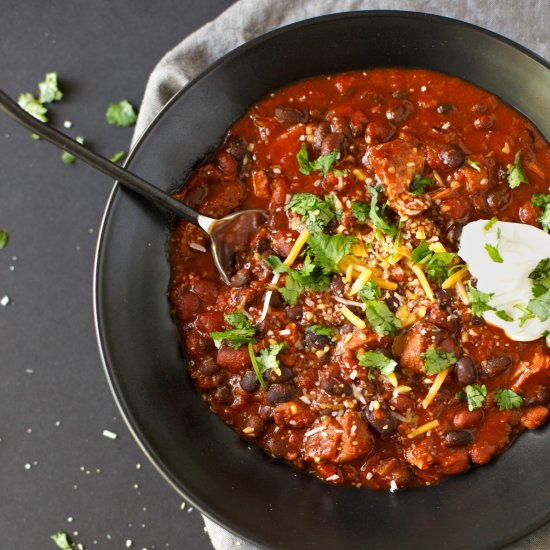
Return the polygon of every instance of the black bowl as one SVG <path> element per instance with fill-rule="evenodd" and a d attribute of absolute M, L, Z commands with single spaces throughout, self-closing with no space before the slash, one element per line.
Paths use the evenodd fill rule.
<path fill-rule="evenodd" d="M 547 474 L 550 439 L 548 429 L 527 433 L 502 456 L 486 467 L 478 468 L 434 487 L 395 494 L 331 486 L 268 456 L 239 437 L 210 411 L 190 383 L 166 296 L 169 274 L 167 259 L 167 215 L 117 186 L 107 206 L 97 254 L 95 296 L 98 336 L 106 370 L 116 400 L 129 427 L 144 452 L 170 484 L 202 512 L 244 538 L 266 547 L 283 549 L 428 548 L 496 549 L 550 520 L 550 478 Z M 423 67 L 458 76 L 492 92 L 530 118 L 546 136 L 550 136 L 550 65 L 520 46 L 474 26 L 439 17 L 401 12 L 358 12 L 317 18 L 278 30 L 242 46 L 219 61 L 177 95 L 151 125 L 134 150 L 127 164 L 133 171 L 169 190 L 220 141 L 228 126 L 266 93 L 297 80 L 325 73 L 384 66 Z"/>

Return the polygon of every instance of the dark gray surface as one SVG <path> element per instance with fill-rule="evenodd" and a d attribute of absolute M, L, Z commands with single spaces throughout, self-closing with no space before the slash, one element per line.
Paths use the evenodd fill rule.
<path fill-rule="evenodd" d="M 0 252 L 0 296 L 10 296 L 10 305 L 0 308 L 0 473 L 0 535 L 2 548 L 56 548 L 48 537 L 61 528 L 74 535 L 73 540 L 89 548 L 124 548 L 127 540 L 134 542 L 132 548 L 202 550 L 210 548 L 200 516 L 188 506 L 182 511 L 180 497 L 165 483 L 140 452 L 120 418 L 105 380 L 96 344 L 92 306 L 92 275 L 97 233 L 111 185 L 108 179 L 80 163 L 68 167 L 60 161 L 60 153 L 48 144 L 30 139 L 29 133 L 5 117 L 0 117 L 0 227 L 10 230 L 10 244 Z M 130 0 L 79 2 L 67 0 L 52 2 L 3 0 L 0 4 L 0 85 L 12 98 L 25 91 L 36 93 L 36 85 L 49 70 L 58 72 L 65 98 L 50 108 L 52 124 L 63 129 L 63 120 L 72 120 L 71 136 L 83 135 L 94 149 L 108 156 L 128 146 L 132 131 L 107 125 L 103 116 L 108 103 L 126 98 L 138 105 L 148 74 L 164 52 L 231 4 L 232 0 Z M 105 428 L 119 435 L 114 441 L 101 434 Z"/>

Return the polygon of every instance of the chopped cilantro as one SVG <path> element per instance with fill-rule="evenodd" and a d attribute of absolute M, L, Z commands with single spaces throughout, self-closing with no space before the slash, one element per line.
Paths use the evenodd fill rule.
<path fill-rule="evenodd" d="M 126 154 L 126 152 L 121 150 L 112 156 L 110 160 L 112 161 L 110 162 L 116 163 L 125 158 Z"/>
<path fill-rule="evenodd" d="M 528 304 L 527 309 L 533 314 L 542 322 L 544 322 L 550 318 L 550 291 L 547 291 L 546 293 L 538 297 L 531 299 Z"/>
<path fill-rule="evenodd" d="M 485 231 L 489 231 L 494 225 L 498 220 L 496 217 L 492 217 L 491 220 L 484 225 L 484 229 Z"/>
<path fill-rule="evenodd" d="M 487 395 L 487 390 L 485 385 L 472 384 L 474 385 L 468 385 L 464 387 L 464 392 L 468 405 L 468 409 L 470 412 L 474 410 L 482 407 L 484 402 Z"/>
<path fill-rule="evenodd" d="M 118 103 L 110 104 L 106 112 L 106 119 L 109 124 L 121 127 L 128 127 L 134 125 L 137 119 L 137 115 L 132 105 L 126 100 L 122 100 Z"/>
<path fill-rule="evenodd" d="M 412 251 L 411 258 L 413 264 L 420 264 L 424 265 L 424 270 L 427 278 L 440 284 L 448 278 L 452 272 L 461 266 L 451 267 L 451 263 L 457 254 L 449 252 L 441 252 L 435 253 L 430 250 L 426 241 L 424 240 Z"/>
<path fill-rule="evenodd" d="M 256 330 L 240 310 L 224 315 L 225 319 L 233 328 L 222 332 L 213 332 L 209 334 L 213 339 L 216 347 L 220 348 L 224 340 L 227 340 L 234 349 L 237 349 L 244 344 L 252 342 L 254 339 Z"/>
<path fill-rule="evenodd" d="M 327 235 L 322 233 L 318 233 L 311 236 L 307 241 L 310 248 L 315 257 L 315 264 L 323 269 L 327 273 L 342 273 L 338 264 L 345 255 L 349 253 L 353 244 L 356 242 L 356 238 L 347 236 L 341 234 L 331 235 Z"/>
<path fill-rule="evenodd" d="M 423 239 L 418 246 L 412 251 L 411 256 L 411 260 L 414 264 L 423 263 L 424 259 L 428 258 L 432 255 L 432 251 L 429 248 L 428 243 Z"/>
<path fill-rule="evenodd" d="M 364 224 L 369 217 L 370 208 L 370 204 L 364 202 L 356 201 L 351 202 L 351 209 L 353 214 L 360 224 Z"/>
<path fill-rule="evenodd" d="M 496 310 L 496 315 L 501 319 L 507 322 L 511 322 L 514 320 L 513 318 L 510 314 L 503 310 L 498 310 L 497 312 Z"/>
<path fill-rule="evenodd" d="M 485 293 L 476 289 L 469 282 L 468 289 L 468 295 L 471 305 L 472 314 L 475 316 L 482 316 L 484 312 L 492 310 L 494 311 L 496 309 L 494 307 L 489 305 L 489 300 L 493 297 L 494 293 Z"/>
<path fill-rule="evenodd" d="M 394 224 L 391 224 L 386 218 L 385 214 L 386 204 L 380 207 L 378 205 L 378 197 L 379 193 L 376 188 L 367 185 L 366 187 L 372 196 L 370 205 L 369 214 L 370 219 L 376 229 L 385 233 L 392 238 L 397 234 L 398 227 Z"/>
<path fill-rule="evenodd" d="M 426 191 L 425 188 L 434 185 L 435 183 L 431 178 L 427 176 L 423 176 L 420 174 L 416 174 L 413 179 L 410 185 L 410 190 L 414 195 L 419 196 L 423 195 Z"/>
<path fill-rule="evenodd" d="M 481 162 L 477 161 L 472 161 L 471 159 L 467 159 L 466 162 L 468 165 L 478 172 L 481 172 L 481 167 L 480 169 Z"/>
<path fill-rule="evenodd" d="M 366 282 L 364 286 L 359 290 L 359 297 L 363 302 L 367 302 L 373 300 L 377 300 L 380 298 L 381 294 L 380 288 L 377 282 L 372 280 Z"/>
<path fill-rule="evenodd" d="M 508 170 L 508 183 L 510 188 L 512 189 L 516 188 L 523 183 L 527 183 L 528 181 L 525 173 L 522 167 L 521 162 L 521 153 L 518 151 L 515 156 L 514 163 Z"/>
<path fill-rule="evenodd" d="M 335 330 L 334 328 L 329 326 L 315 325 L 311 325 L 306 328 L 306 331 L 309 331 L 319 336 L 326 336 L 330 338 L 332 338 L 334 334 Z"/>
<path fill-rule="evenodd" d="M 63 97 L 63 93 L 59 90 L 57 76 L 57 72 L 53 72 L 45 74 L 45 81 L 38 83 L 39 93 L 39 100 L 42 104 L 49 103 L 56 101 L 60 101 Z"/>
<path fill-rule="evenodd" d="M 334 164 L 340 157 L 340 150 L 335 150 L 325 155 L 320 156 L 316 160 L 310 161 L 306 144 L 302 143 L 300 150 L 297 154 L 296 157 L 299 167 L 301 173 L 307 175 L 314 171 L 322 172 L 326 176 L 332 169 Z M 339 175 L 344 175 L 341 170 Z"/>
<path fill-rule="evenodd" d="M 527 310 L 537 317 L 540 321 L 544 322 L 550 318 L 550 258 L 545 258 L 539 262 L 534 270 L 529 274 L 529 278 L 533 280 L 532 293 L 533 297 L 529 302 L 527 306 Z"/>
<path fill-rule="evenodd" d="M 321 230 L 331 221 L 336 217 L 336 211 L 332 200 L 324 200 L 316 195 L 309 193 L 299 193 L 292 196 L 290 201 L 285 207 L 285 209 L 301 215 L 304 224 L 310 232 L 314 233 Z"/>
<path fill-rule="evenodd" d="M 75 156 L 67 151 L 63 151 L 62 155 L 61 156 L 63 163 L 68 164 L 72 164 L 75 162 L 76 158 Z M 83 144 L 85 140 L 82 136 L 77 136 L 75 139 L 78 143 Z"/>
<path fill-rule="evenodd" d="M 9 239 L 9 235 L 8 231 L 4 229 L 0 229 L 0 249 L 1 249 L 5 248 L 7 244 Z"/>
<path fill-rule="evenodd" d="M 335 196 L 333 193 L 329 193 L 329 194 L 325 196 L 325 201 L 330 203 L 333 207 L 335 214 L 337 220 L 340 221 L 342 217 L 343 213 L 343 211 L 341 208 L 337 208 L 335 202 Z"/>
<path fill-rule="evenodd" d="M 275 370 L 279 368 L 279 361 L 276 356 L 285 348 L 287 344 L 286 342 L 283 342 L 279 344 L 273 344 L 268 348 L 264 348 L 260 351 L 260 355 L 256 357 L 258 365 L 262 373 L 268 370 Z"/>
<path fill-rule="evenodd" d="M 441 351 L 432 346 L 430 346 L 421 356 L 424 363 L 422 367 L 425 372 L 431 375 L 436 374 L 453 365 L 458 361 L 454 353 Z"/>
<path fill-rule="evenodd" d="M 382 337 L 388 334 L 394 334 L 401 326 L 401 322 L 391 311 L 385 302 L 372 300 L 366 302 L 366 309 L 365 311 L 366 317 L 372 329 L 381 337 Z"/>
<path fill-rule="evenodd" d="M 485 249 L 487 252 L 491 260 L 496 263 L 503 263 L 503 259 L 498 249 L 494 246 L 490 244 L 485 244 Z"/>
<path fill-rule="evenodd" d="M 252 365 L 255 375 L 261 386 L 264 391 L 267 390 L 267 386 L 263 377 L 262 372 L 258 363 L 257 358 L 255 354 L 254 349 L 252 342 L 248 342 L 248 350 Z"/>
<path fill-rule="evenodd" d="M 524 314 L 520 317 L 519 321 L 519 325 L 520 329 L 525 323 L 527 321 L 531 319 L 536 318 L 535 317 L 534 313 L 529 310 L 524 306 L 519 304 L 516 304 L 512 307 L 519 310 Z"/>
<path fill-rule="evenodd" d="M 356 357 L 359 361 L 359 365 L 369 368 L 378 369 L 382 375 L 387 376 L 394 372 L 397 362 L 394 360 L 381 353 L 373 351 L 369 351 L 365 352 L 359 352 Z"/>
<path fill-rule="evenodd" d="M 52 539 L 59 549 L 64 550 L 72 550 L 74 546 L 70 541 L 68 536 L 66 532 L 60 530 L 56 533 L 50 537 Z"/>
<path fill-rule="evenodd" d="M 536 219 L 541 225 L 542 229 L 547 232 L 550 232 L 550 194 L 534 194 L 531 199 L 531 204 L 534 206 L 539 206 L 542 210 L 541 215 Z"/>
<path fill-rule="evenodd" d="M 37 119 L 43 122 L 49 121 L 46 115 L 47 111 L 46 107 L 30 93 L 23 93 L 19 95 L 17 102 L 20 107 L 28 113 Z"/>
<path fill-rule="evenodd" d="M 550 347 L 550 331 L 544 331 L 546 332 L 542 335 L 546 338 L 545 339 L 546 346 Z"/>
<path fill-rule="evenodd" d="M 497 404 L 498 404 L 500 411 L 508 410 L 508 411 L 521 406 L 524 400 L 515 392 L 513 390 L 499 387 L 495 390 L 494 399 Z"/>

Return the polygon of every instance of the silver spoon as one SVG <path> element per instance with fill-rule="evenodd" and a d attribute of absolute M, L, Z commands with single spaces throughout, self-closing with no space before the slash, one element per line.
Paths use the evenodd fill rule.
<path fill-rule="evenodd" d="M 113 178 L 123 185 L 180 217 L 201 228 L 211 237 L 211 249 L 214 262 L 224 282 L 231 286 L 231 273 L 234 269 L 235 254 L 240 250 L 238 244 L 244 241 L 248 243 L 258 228 L 266 220 L 267 212 L 259 209 L 251 209 L 233 213 L 220 219 L 214 219 L 201 214 L 164 192 L 145 180 L 85 147 L 65 134 L 43 123 L 22 109 L 0 89 L 0 110 L 20 124 L 56 146 L 70 153 L 84 162 Z M 238 234 L 238 239 L 232 238 Z"/>

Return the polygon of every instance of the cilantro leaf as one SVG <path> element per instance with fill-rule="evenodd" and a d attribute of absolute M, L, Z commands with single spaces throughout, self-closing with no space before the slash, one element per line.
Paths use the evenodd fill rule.
<path fill-rule="evenodd" d="M 335 330 L 334 328 L 329 326 L 315 325 L 311 325 L 306 328 L 306 331 L 309 331 L 319 336 L 326 336 L 330 338 L 332 338 L 334 334 Z"/>
<path fill-rule="evenodd" d="M 411 255 L 411 261 L 415 264 L 424 264 L 424 270 L 427 278 L 440 284 L 449 277 L 453 269 L 460 267 L 458 265 L 451 269 L 450 265 L 457 254 L 449 252 L 441 252 L 435 253 L 430 250 L 427 243 L 424 239 L 413 251 Z"/>
<path fill-rule="evenodd" d="M 216 348 L 220 348 L 224 340 L 227 340 L 234 349 L 238 349 L 242 345 L 253 341 L 255 336 L 256 330 L 252 324 L 248 320 L 240 310 L 224 315 L 225 319 L 233 328 L 222 332 L 213 332 L 209 334 L 213 338 Z"/>
<path fill-rule="evenodd" d="M 546 331 L 543 335 L 545 338 L 545 342 L 547 347 L 550 347 L 550 331 Z"/>
<path fill-rule="evenodd" d="M 523 403 L 523 399 L 516 392 L 512 391 L 514 390 L 498 387 L 495 392 L 494 397 L 495 402 L 498 404 L 500 411 L 509 410 L 520 407 Z"/>
<path fill-rule="evenodd" d="M 51 538 L 60 550 L 71 550 L 74 546 L 70 541 L 66 532 L 60 530 L 49 538 Z"/>
<path fill-rule="evenodd" d="M 126 152 L 121 150 L 114 154 L 111 158 L 111 162 L 116 163 L 125 158 L 126 154 Z"/>
<path fill-rule="evenodd" d="M 531 204 L 534 206 L 539 206 L 542 210 L 542 214 L 536 219 L 541 225 L 542 229 L 547 232 L 550 232 L 550 194 L 534 194 L 531 199 Z"/>
<path fill-rule="evenodd" d="M 516 188 L 523 183 L 528 183 L 526 175 L 522 167 L 521 162 L 521 154 L 519 150 L 515 156 L 514 163 L 508 170 L 508 183 L 510 188 L 512 189 Z"/>
<path fill-rule="evenodd" d="M 72 164 L 75 162 L 76 158 L 75 156 L 67 151 L 63 151 L 61 155 L 61 158 L 64 164 Z M 75 139 L 78 143 L 83 144 L 84 144 L 85 139 L 81 136 L 77 136 Z"/>
<path fill-rule="evenodd" d="M 388 334 L 394 334 L 401 326 L 401 322 L 391 311 L 385 302 L 372 300 L 366 303 L 365 315 L 372 329 L 381 337 L 382 337 Z"/>
<path fill-rule="evenodd" d="M 535 318 L 535 317 L 534 313 L 527 309 L 527 308 L 520 304 L 516 304 L 512 307 L 519 310 L 523 313 L 522 317 L 520 317 L 519 322 L 519 326 L 521 329 L 527 320 Z"/>
<path fill-rule="evenodd" d="M 262 374 L 257 358 L 255 354 L 254 349 L 252 342 L 248 342 L 248 350 L 252 365 L 256 378 L 264 391 L 267 390 L 267 386 Z"/>
<path fill-rule="evenodd" d="M 379 192 L 373 187 L 367 185 L 366 187 L 372 195 L 371 200 L 369 214 L 371 221 L 376 229 L 382 231 L 392 238 L 397 234 L 398 229 L 396 225 L 391 223 L 386 219 L 385 212 L 386 205 L 384 204 L 381 208 L 377 205 Z"/>
<path fill-rule="evenodd" d="M 299 193 L 292 196 L 290 202 L 285 206 L 285 210 L 289 210 L 302 216 L 302 220 L 304 224 L 310 232 L 314 233 L 321 230 L 331 221 L 336 217 L 336 213 L 333 201 L 329 200 L 324 200 L 316 195 L 309 193 Z"/>
<path fill-rule="evenodd" d="M 487 252 L 491 260 L 496 263 L 503 263 L 503 259 L 500 253 L 496 247 L 490 244 L 485 244 L 485 249 Z"/>
<path fill-rule="evenodd" d="M 410 192 L 417 196 L 421 196 L 426 192 L 425 188 L 434 185 L 435 183 L 431 178 L 427 176 L 423 176 L 420 174 L 416 174 L 413 179 L 410 185 Z"/>
<path fill-rule="evenodd" d="M 364 224 L 369 217 L 370 208 L 370 204 L 364 202 L 356 201 L 351 202 L 351 209 L 354 216 L 357 219 L 359 223 Z"/>
<path fill-rule="evenodd" d="M 359 296 L 361 300 L 365 303 L 372 300 L 378 300 L 381 295 L 381 291 L 379 286 L 377 282 L 373 280 L 368 280 L 365 284 L 359 291 Z"/>
<path fill-rule="evenodd" d="M 109 124 L 121 127 L 126 127 L 133 126 L 137 119 L 137 115 L 132 105 L 125 99 L 117 103 L 110 104 L 106 112 L 106 119 Z"/>
<path fill-rule="evenodd" d="M 482 407 L 487 395 L 487 389 L 485 385 L 472 384 L 474 385 L 468 385 L 464 387 L 464 391 L 468 406 L 468 409 L 470 412 L 474 410 Z"/>
<path fill-rule="evenodd" d="M 534 298 L 530 300 L 527 306 L 527 310 L 534 314 L 541 322 L 544 322 L 550 318 L 550 291 L 547 291 L 546 293 L 538 297 Z"/>
<path fill-rule="evenodd" d="M 494 307 L 489 305 L 489 300 L 493 297 L 494 293 L 485 293 L 476 289 L 472 286 L 470 281 L 468 288 L 468 295 L 471 305 L 472 314 L 475 316 L 482 316 L 483 313 L 487 311 L 495 310 Z"/>
<path fill-rule="evenodd" d="M 466 162 L 468 165 L 478 172 L 481 172 L 481 167 L 480 169 L 481 162 L 477 161 L 478 162 L 470 160 L 472 159 L 467 159 Z"/>
<path fill-rule="evenodd" d="M 315 264 L 322 268 L 327 273 L 342 273 L 338 264 L 345 255 L 349 253 L 353 244 L 356 242 L 356 238 L 347 236 L 340 234 L 332 235 L 328 235 L 321 233 L 311 235 L 307 242 L 310 248 L 315 257 Z"/>
<path fill-rule="evenodd" d="M 30 93 L 23 93 L 19 95 L 17 102 L 20 107 L 28 113 L 37 119 L 43 122 L 49 121 L 46 115 L 47 111 L 46 107 Z"/>
<path fill-rule="evenodd" d="M 268 348 L 264 348 L 260 351 L 260 355 L 256 356 L 257 362 L 261 372 L 263 373 L 269 370 L 277 370 L 279 367 L 279 361 L 276 356 L 287 346 L 287 342 L 283 342 L 279 344 L 273 344 Z"/>
<path fill-rule="evenodd" d="M 334 164 L 340 157 L 340 150 L 335 150 L 325 155 L 320 156 L 315 161 L 310 161 L 306 143 L 302 143 L 300 150 L 296 156 L 298 163 L 300 172 L 303 174 L 308 175 L 313 171 L 321 172 L 326 176 L 331 170 Z"/>
<path fill-rule="evenodd" d="M 535 297 L 541 295 L 548 290 L 550 290 L 550 258 L 545 258 L 539 262 L 533 271 L 529 274 L 529 278 L 534 281 L 533 285 L 532 292 Z"/>
<path fill-rule="evenodd" d="M 397 362 L 394 360 L 381 353 L 373 351 L 369 351 L 365 352 L 359 352 L 356 357 L 359 361 L 359 365 L 369 368 L 378 369 L 382 375 L 387 376 L 394 372 Z"/>
<path fill-rule="evenodd" d="M 63 97 L 63 93 L 58 89 L 57 72 L 52 72 L 45 75 L 45 81 L 38 83 L 39 93 L 39 100 L 42 104 L 46 103 L 50 103 L 56 101 L 60 101 Z"/>
<path fill-rule="evenodd" d="M 510 314 L 503 310 L 498 310 L 497 312 L 496 310 L 496 315 L 501 319 L 507 322 L 511 322 L 514 320 L 513 318 Z"/>
<path fill-rule="evenodd" d="M 426 373 L 431 375 L 436 374 L 453 365 L 457 362 L 457 358 L 454 353 L 441 351 L 433 346 L 431 346 L 420 356 L 424 362 L 422 368 Z"/>
<path fill-rule="evenodd" d="M 412 251 L 411 256 L 411 261 L 415 264 L 424 263 L 432 256 L 432 252 L 429 248 L 428 243 L 423 239 L 418 246 Z"/>
<path fill-rule="evenodd" d="M 494 225 L 498 220 L 496 217 L 492 217 L 491 220 L 484 225 L 484 231 L 489 231 Z"/>
<path fill-rule="evenodd" d="M 7 244 L 9 239 L 9 235 L 8 231 L 4 229 L 0 229 L 0 249 L 1 249 L 5 248 Z"/>

